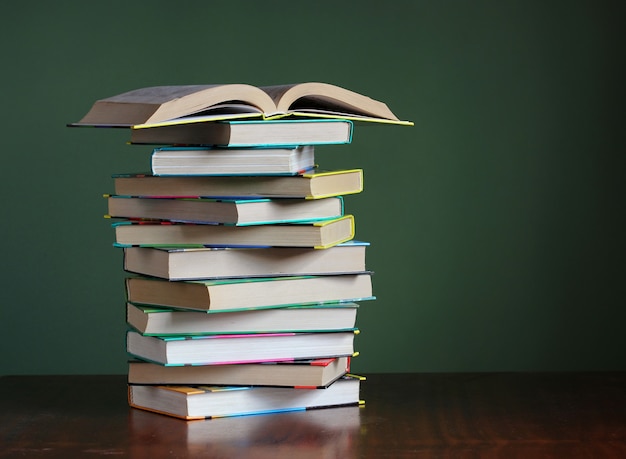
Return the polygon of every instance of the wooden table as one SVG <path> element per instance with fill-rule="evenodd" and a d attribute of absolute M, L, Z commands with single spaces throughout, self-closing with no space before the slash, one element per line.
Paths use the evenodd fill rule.
<path fill-rule="evenodd" d="M 189 422 L 129 408 L 126 401 L 125 375 L 93 376 L 9 376 L 0 378 L 0 457 L 65 458 L 127 457 L 152 459 L 165 458 L 344 458 L 559 458 L 626 458 L 626 373 L 593 373 L 371 374 L 363 384 L 362 396 L 366 401 L 365 407 L 348 407 L 300 412 Z"/>

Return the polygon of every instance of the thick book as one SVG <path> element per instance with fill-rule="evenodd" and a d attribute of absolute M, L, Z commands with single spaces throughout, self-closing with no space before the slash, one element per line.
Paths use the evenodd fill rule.
<path fill-rule="evenodd" d="M 134 357 L 163 365 L 209 365 L 289 361 L 301 359 L 312 359 L 328 357 L 350 356 L 354 355 L 354 338 L 358 330 L 333 332 L 313 333 L 252 334 L 242 335 L 194 335 L 179 337 L 171 336 L 145 336 L 135 331 L 128 330 L 126 340 L 126 351 Z"/>
<path fill-rule="evenodd" d="M 323 250 L 308 248 L 275 247 L 263 248 L 169 248 L 129 247 L 123 248 L 123 266 L 126 271 L 171 280 L 181 280 L 248 277 L 266 277 L 334 274 L 361 272 L 366 270 L 366 250 L 370 243 L 352 240 Z"/>
<path fill-rule="evenodd" d="M 197 198 L 166 198 L 138 197 L 114 195 L 106 195 L 108 207 L 108 217 L 135 219 L 149 219 L 196 223 L 217 223 L 241 226 L 280 223 L 305 222 L 329 220 L 341 217 L 344 213 L 343 197 L 331 197 L 317 200 L 293 199 L 272 199 L 268 198 L 231 200 L 225 199 Z"/>
<path fill-rule="evenodd" d="M 347 170 L 310 170 L 293 176 L 273 175 L 194 176 L 159 176 L 148 174 L 117 174 L 113 176 L 115 194 L 135 196 L 177 197 L 240 198 L 293 198 L 316 199 L 334 196 L 341 196 L 363 192 L 363 169 L 349 169 Z"/>
<path fill-rule="evenodd" d="M 233 311 L 257 308 L 269 308 L 285 306 L 337 302 L 354 302 L 373 299 L 371 273 L 365 273 L 324 276 L 312 276 L 261 278 L 245 278 L 233 279 L 173 282 L 154 278 L 137 276 L 126 278 L 127 300 L 131 303 L 201 311 Z"/>
<path fill-rule="evenodd" d="M 292 120 L 258 121 L 250 120 L 246 121 L 224 121 L 135 127 L 130 130 L 130 144 L 205 145 L 239 148 L 246 147 L 272 147 L 306 145 L 348 144 L 352 142 L 353 128 L 353 122 L 346 120 Z"/>
<path fill-rule="evenodd" d="M 210 120 L 248 117 L 265 118 L 277 118 L 287 116 L 326 117 L 343 118 L 352 117 L 359 120 L 406 124 L 398 119 L 385 103 L 356 92 L 332 84 L 317 82 L 302 83 L 257 87 L 247 84 L 219 84 L 160 86 L 140 88 L 102 99 L 96 101 L 84 117 L 74 125 L 97 126 L 131 126 L 143 124 L 152 124 L 173 120 L 184 122 L 192 115 L 203 115 Z"/>
<path fill-rule="evenodd" d="M 163 223 L 144 221 L 125 221 L 113 223 L 116 246 L 151 246 L 174 247 L 178 246 L 237 247 L 309 247 L 321 249 L 331 247 L 354 238 L 354 217 L 350 214 L 339 218 L 320 222 L 302 223 L 275 224 L 244 226 L 201 224 L 167 222 Z"/>
<path fill-rule="evenodd" d="M 360 378 L 352 376 L 345 376 L 333 383 L 328 388 L 310 389 L 280 387 L 232 386 L 168 386 L 128 385 L 129 406 L 188 420 L 218 418 L 234 416 L 265 414 L 292 411 L 299 411 L 318 408 L 359 405 Z"/>
<path fill-rule="evenodd" d="M 285 362 L 270 362 L 246 364 L 218 365 L 168 366 L 137 360 L 130 360 L 128 368 L 128 384 L 189 385 L 207 384 L 214 385 L 239 385 L 298 387 L 319 388 L 326 387 L 350 370 L 350 356 L 300 360 Z"/>
<path fill-rule="evenodd" d="M 214 175 L 218 176 L 247 174 L 252 175 L 280 174 L 285 175 L 295 175 L 314 168 L 315 164 L 314 146 L 310 145 L 276 148 L 271 147 L 263 148 L 247 148 L 189 147 L 166 147 L 154 148 L 151 157 L 151 172 L 155 175 L 198 176 Z"/>
<path fill-rule="evenodd" d="M 345 330 L 353 330 L 355 327 L 358 303 L 340 303 L 303 305 L 279 308 L 261 309 L 219 313 L 211 313 L 182 310 L 127 303 L 127 323 L 136 330 L 145 335 L 159 336 L 174 335 L 279 333 L 288 332 L 323 332 Z"/>

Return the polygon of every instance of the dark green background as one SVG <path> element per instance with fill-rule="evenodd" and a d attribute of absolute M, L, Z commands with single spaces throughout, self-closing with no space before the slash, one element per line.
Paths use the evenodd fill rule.
<path fill-rule="evenodd" d="M 115 249 L 102 194 L 112 192 L 112 173 L 147 170 L 149 148 L 126 145 L 127 132 L 64 127 L 80 118 L 96 99 L 148 85 L 245 82 L 259 85 L 311 81 L 335 83 L 384 101 L 402 118 L 415 121 L 415 127 L 358 127 L 352 145 L 318 148 L 317 158 L 322 167 L 364 167 L 365 192 L 346 198 L 346 209 L 356 216 L 358 238 L 373 243 L 367 256 L 378 300 L 362 304 L 358 318 L 356 372 L 626 369 L 624 278 L 624 175 L 623 34 L 624 2 L 591 1 L 301 2 L 273 1 L 14 2 L 0 17 L 2 60 L 2 230 L 1 369 L 4 374 L 125 373 L 123 274 L 120 249 Z"/>

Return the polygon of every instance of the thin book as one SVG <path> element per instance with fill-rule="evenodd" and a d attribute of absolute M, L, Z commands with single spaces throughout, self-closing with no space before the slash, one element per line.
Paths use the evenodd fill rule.
<path fill-rule="evenodd" d="M 128 362 L 128 384 L 189 385 L 237 385 L 315 388 L 327 387 L 350 370 L 351 357 L 343 356 L 318 359 L 304 359 L 292 361 L 223 365 L 166 366 L 136 359 Z"/>
<path fill-rule="evenodd" d="M 108 217 L 132 219 L 162 220 L 195 223 L 214 223 L 240 226 L 285 223 L 320 221 L 335 219 L 344 215 L 343 197 L 332 197 L 316 200 L 294 199 L 242 199 L 238 200 L 228 199 L 194 198 L 161 198 L 109 195 L 105 195 L 108 206 Z"/>
<path fill-rule="evenodd" d="M 317 222 L 240 226 L 167 222 L 129 221 L 114 222 L 115 244 L 122 247 L 129 246 L 160 247 L 278 247 L 306 247 L 324 249 L 354 239 L 354 217 L 350 214 L 339 218 Z"/>

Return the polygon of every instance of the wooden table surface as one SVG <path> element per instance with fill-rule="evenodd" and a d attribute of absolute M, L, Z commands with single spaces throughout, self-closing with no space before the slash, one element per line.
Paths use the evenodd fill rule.
<path fill-rule="evenodd" d="M 92 376 L 7 376 L 0 379 L 0 458 L 67 458 L 125 457 L 155 459 L 162 458 L 344 458 L 525 458 L 626 458 L 626 373 L 597 372 L 587 373 L 371 374 L 363 384 L 361 393 L 366 402 L 365 408 L 349 407 L 190 422 L 129 408 L 126 399 L 126 380 L 124 375 Z"/>

